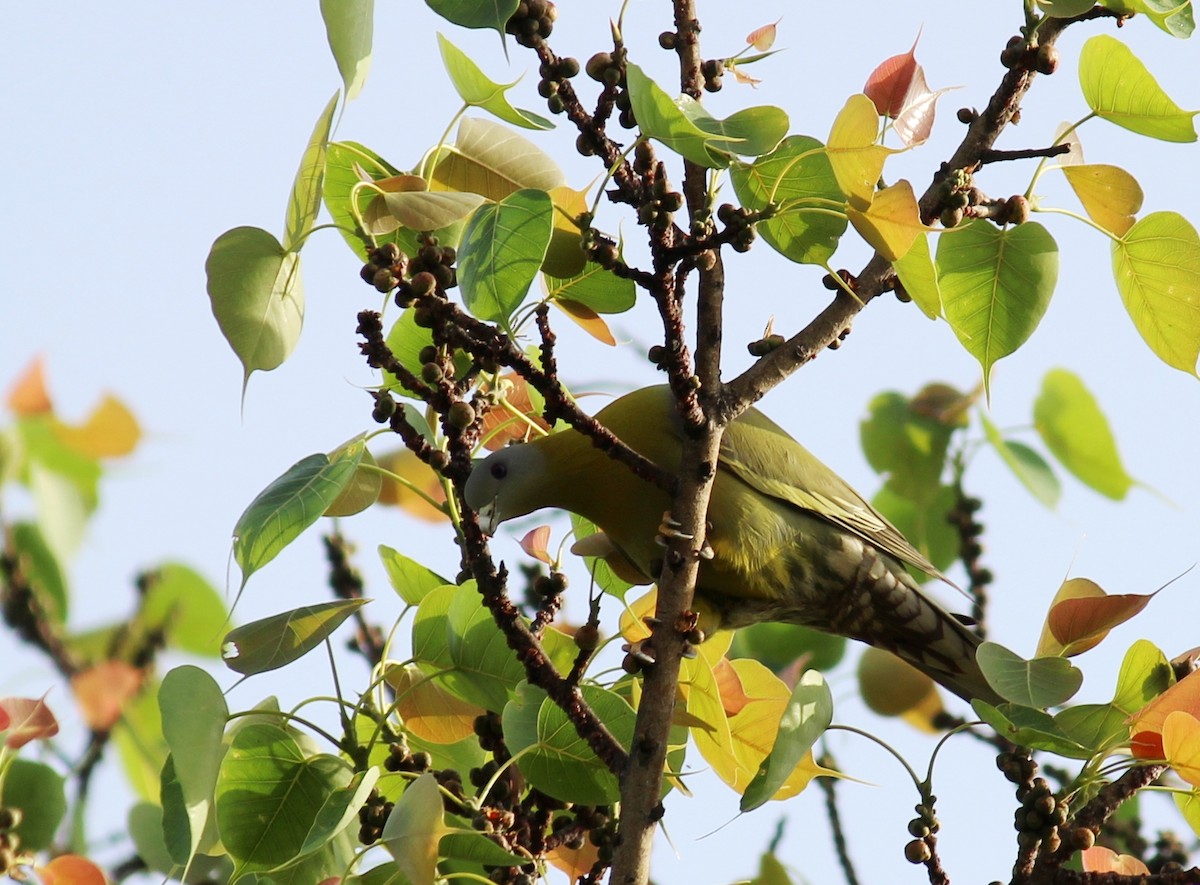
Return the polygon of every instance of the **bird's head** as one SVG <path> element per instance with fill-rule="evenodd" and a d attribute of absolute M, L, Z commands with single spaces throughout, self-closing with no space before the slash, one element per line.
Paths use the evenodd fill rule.
<path fill-rule="evenodd" d="M 544 454 L 536 444 L 526 443 L 512 446 L 493 453 L 475 465 L 465 487 L 464 495 L 467 505 L 479 514 L 485 531 L 492 533 L 501 522 L 523 515 L 551 504 L 545 497 L 552 479 Z"/>

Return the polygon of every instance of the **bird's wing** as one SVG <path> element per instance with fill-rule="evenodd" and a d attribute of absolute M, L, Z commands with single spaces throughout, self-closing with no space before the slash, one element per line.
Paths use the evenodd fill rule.
<path fill-rule="evenodd" d="M 835 473 L 824 465 L 782 429 L 759 411 L 751 409 L 727 427 L 721 443 L 720 466 L 763 494 L 785 502 L 814 514 L 855 534 L 898 559 L 934 576 L 945 579 L 936 567 L 904 538 L 900 531 Z"/>

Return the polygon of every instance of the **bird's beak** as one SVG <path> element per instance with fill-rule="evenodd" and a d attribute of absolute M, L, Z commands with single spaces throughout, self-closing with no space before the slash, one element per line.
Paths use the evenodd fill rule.
<path fill-rule="evenodd" d="M 479 509 L 477 513 L 483 531 L 489 536 L 494 535 L 497 528 L 500 522 L 499 514 L 496 506 L 496 502 L 493 500 Z"/>

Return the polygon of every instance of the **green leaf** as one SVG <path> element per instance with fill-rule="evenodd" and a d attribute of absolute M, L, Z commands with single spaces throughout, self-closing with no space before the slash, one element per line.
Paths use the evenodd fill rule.
<path fill-rule="evenodd" d="M 444 65 L 454 87 L 467 106 L 480 107 L 508 123 L 527 129 L 544 130 L 554 128 L 554 123 L 527 110 L 515 108 L 510 104 L 504 94 L 519 81 L 508 84 L 501 84 L 493 81 L 461 50 L 439 32 L 438 41 Z"/>
<path fill-rule="evenodd" d="M 379 778 L 380 768 L 373 767 L 354 775 L 348 784 L 329 793 L 314 820 L 297 855 L 300 857 L 318 850 L 353 821 L 357 820 L 359 811 L 367 801 Z"/>
<path fill-rule="evenodd" d="M 443 148 L 429 176 L 431 190 L 442 190 L 468 192 L 498 201 L 520 190 L 528 188 L 551 191 L 566 183 L 562 171 L 552 158 L 529 139 L 494 121 L 485 119 L 464 118 L 460 123 L 454 146 Z"/>
<path fill-rule="evenodd" d="M 1135 223 L 1120 240 L 1113 242 L 1113 267 L 1115 280 L 1123 302 L 1136 328 L 1153 352 L 1169 365 L 1194 376 L 1200 349 L 1200 237 L 1193 226 L 1182 216 L 1173 212 L 1155 212 Z"/>
<path fill-rule="evenodd" d="M 1175 679 L 1171 665 L 1161 650 L 1147 640 L 1138 640 L 1127 651 L 1120 668 L 1112 704 L 1129 717 L 1140 710 L 1174 683 Z"/>
<path fill-rule="evenodd" d="M 508 646 L 506 637 L 497 625 L 490 611 L 482 604 L 473 579 L 456 588 L 447 613 L 447 652 L 454 670 L 446 675 L 444 683 L 447 688 L 469 702 L 493 711 L 501 711 L 512 693 L 525 675 L 525 669 Z"/>
<path fill-rule="evenodd" d="M 519 866 L 527 863 L 529 858 L 506 851 L 484 833 L 449 833 L 442 838 L 439 844 L 439 855 L 444 858 L 491 866 Z"/>
<path fill-rule="evenodd" d="M 343 82 L 343 87 L 347 102 L 355 99 L 365 84 L 371 64 L 373 33 L 374 0 L 321 0 L 320 6 L 329 45 Z"/>
<path fill-rule="evenodd" d="M 1040 709 L 1063 704 L 1077 692 L 1082 682 L 1082 673 L 1065 658 L 1056 656 L 1036 658 L 1028 661 L 998 643 L 987 641 L 981 644 L 977 652 L 978 663 L 988 682 L 1000 695 L 1018 705 Z"/>
<path fill-rule="evenodd" d="M 228 613 L 221 595 L 203 576 L 189 567 L 178 563 L 166 563 L 151 573 L 147 591 L 139 612 L 138 624 L 144 632 L 161 633 L 168 646 L 195 654 L 214 657 L 219 655 L 218 635 L 227 623 Z"/>
<path fill-rule="evenodd" d="M 928 240 L 928 235 L 922 234 L 914 241 L 913 245 L 905 255 L 893 262 L 893 267 L 904 289 L 923 313 L 931 319 L 937 319 L 942 313 L 942 301 L 936 268 L 931 255 Z"/>
<path fill-rule="evenodd" d="M 371 248 L 368 239 L 355 233 L 359 223 L 352 209 L 351 195 L 356 184 L 365 179 L 373 181 L 400 175 L 399 170 L 368 148 L 356 142 L 332 142 L 327 146 L 323 192 L 325 206 L 342 237 L 359 258 L 365 261 Z M 417 232 L 403 227 L 398 227 L 389 234 L 376 234 L 374 238 L 377 246 L 392 242 L 408 255 L 414 255 L 418 248 L 416 238 Z M 361 188 L 356 193 L 357 218 L 361 220 L 378 192 L 369 188 Z M 439 242 L 451 243 L 451 239 L 444 238 L 439 231 Z"/>
<path fill-rule="evenodd" d="M 1037 0 L 1038 7 L 1045 15 L 1062 18 L 1067 18 L 1075 16 L 1087 11 L 1095 5 L 1094 0 Z"/>
<path fill-rule="evenodd" d="M 758 771 L 744 792 L 739 805 L 740 811 L 747 812 L 763 805 L 775 795 L 832 722 L 834 697 L 819 671 L 809 669 L 803 674 L 793 690 L 781 718 L 774 745 L 759 767 Z"/>
<path fill-rule="evenodd" d="M 734 634 L 728 658 L 751 658 L 760 662 L 774 672 L 778 673 L 803 656 L 807 666 L 823 671 L 831 669 L 843 659 L 847 642 L 845 638 L 799 625 L 776 622 L 760 622 L 737 630 Z"/>
<path fill-rule="evenodd" d="M 199 848 L 210 813 L 212 797 L 225 747 L 222 742 L 228 711 L 222 691 L 210 675 L 199 667 L 183 666 L 169 671 L 163 679 L 158 694 L 163 734 L 172 756 L 175 779 L 178 783 L 183 817 L 178 824 L 186 822 L 189 842 L 186 852 L 172 853 L 176 860 L 185 866 L 189 864 Z"/>
<path fill-rule="evenodd" d="M 255 227 L 239 227 L 226 232 L 215 240 L 206 261 L 207 289 L 213 313 L 224 336 L 243 366 L 243 390 L 252 371 L 275 369 L 289 356 L 298 340 L 303 322 L 304 303 L 299 254 L 285 250 L 271 233 Z"/>
<path fill-rule="evenodd" d="M 1077 743 L 1064 733 L 1052 716 L 1042 710 L 1010 703 L 995 707 L 980 700 L 973 700 L 972 705 L 977 715 L 995 729 L 998 734 L 1011 742 L 1022 746 L 1049 751 L 1068 758 L 1087 759 L 1094 755 L 1093 750 Z"/>
<path fill-rule="evenodd" d="M 1115 500 L 1122 500 L 1135 482 L 1122 465 L 1113 434 L 1096 401 L 1078 376 L 1064 369 L 1054 369 L 1047 373 L 1034 407 L 1034 421 L 1037 431 L 1050 451 L 1068 471 L 1094 490 Z"/>
<path fill-rule="evenodd" d="M 505 24 L 517 9 L 519 0 L 426 0 L 426 5 L 436 13 L 452 23 L 471 29 L 492 29 L 503 35 Z"/>
<path fill-rule="evenodd" d="M 1042 503 L 1050 509 L 1055 509 L 1061 494 L 1061 485 L 1049 464 L 1034 450 L 1017 441 L 1005 439 L 998 428 L 986 415 L 981 413 L 980 418 L 986 437 L 997 453 L 1025 487 Z"/>
<path fill-rule="evenodd" d="M 52 847 L 55 834 L 65 815 L 67 808 L 63 777 L 45 764 L 20 758 L 7 760 L 3 781 L 0 785 L 0 807 L 22 809 L 22 821 L 11 831 L 18 838 L 21 851 L 39 852 Z"/>
<path fill-rule="evenodd" d="M 380 544 L 378 550 L 390 584 L 405 603 L 409 605 L 418 605 L 427 594 L 438 588 L 451 583 L 421 564 L 390 547 Z"/>
<path fill-rule="evenodd" d="M 224 662 L 229 668 L 244 675 L 253 675 L 282 667 L 303 656 L 322 642 L 350 616 L 371 600 L 365 599 L 335 601 L 298 608 L 246 624 L 227 633 L 222 644 Z"/>
<path fill-rule="evenodd" d="M 410 783 L 395 804 L 384 825 L 381 837 L 382 842 L 412 885 L 433 885 L 437 877 L 438 842 L 449 831 L 444 822 L 443 804 L 438 785 L 432 773 L 426 772 Z"/>
<path fill-rule="evenodd" d="M 322 186 L 325 170 L 325 158 L 334 113 L 338 104 L 339 93 L 335 92 L 317 121 L 295 177 L 287 208 L 283 249 L 289 253 L 298 253 L 312 228 L 320 208 Z"/>
<path fill-rule="evenodd" d="M 29 583 L 45 614 L 52 624 L 60 625 L 65 622 L 68 609 L 69 597 L 64 574 L 58 559 L 46 543 L 37 524 L 20 522 L 10 525 L 11 551 Z"/>
<path fill-rule="evenodd" d="M 323 453 L 311 455 L 299 461 L 266 487 L 244 511 L 234 529 L 234 557 L 242 571 L 242 588 L 253 573 L 266 564 L 319 518 L 349 483 L 361 459 L 364 448 L 360 446 L 354 451 L 345 451 L 333 460 Z"/>
<path fill-rule="evenodd" d="M 1111 704 L 1089 704 L 1070 707 L 1055 716 L 1054 720 L 1065 735 L 1082 746 L 1088 748 L 1094 754 L 1104 754 L 1129 741 L 1128 714 Z"/>
<path fill-rule="evenodd" d="M 875 395 L 868 407 L 869 416 L 860 423 L 860 437 L 864 455 L 875 470 L 887 478 L 893 492 L 919 503 L 927 503 L 938 493 L 946 459 L 946 454 L 954 426 L 916 411 L 911 400 L 899 392 L 890 391 Z"/>
<path fill-rule="evenodd" d="M 786 113 L 777 107 L 767 106 L 748 107 L 722 120 L 712 117 L 699 102 L 685 95 L 674 101 L 636 65 L 627 64 L 628 89 L 633 111 L 643 136 L 657 140 L 687 159 L 708 168 L 727 168 L 736 156 L 760 156 L 773 150 L 785 136 L 789 125 Z"/>
<path fill-rule="evenodd" d="M 755 226 L 765 241 L 781 254 L 797 263 L 824 264 L 831 258 L 848 223 L 844 210 L 845 199 L 822 143 L 808 136 L 788 136 L 773 151 L 750 164 L 735 163 L 731 168 L 731 178 L 736 195 L 744 208 L 755 212 L 773 204 L 780 207 L 779 213 Z"/>
<path fill-rule="evenodd" d="M 1159 28 L 1177 38 L 1185 39 L 1191 36 L 1195 28 L 1194 10 L 1192 0 L 1135 0 L 1140 5 L 1145 7 L 1144 12 Z"/>
<path fill-rule="evenodd" d="M 498 322 L 506 326 L 512 314 L 523 301 L 545 255 L 552 231 L 552 204 L 548 194 L 543 190 L 523 189 L 504 198 L 497 203 L 480 207 L 469 222 L 458 251 L 458 280 L 466 307 L 482 320 Z"/>
<path fill-rule="evenodd" d="M 1044 227 L 1034 222 L 1001 229 L 983 219 L 976 219 L 939 237 L 936 261 L 945 317 L 966 350 L 979 361 L 983 369 L 985 388 L 989 388 L 991 367 L 1000 359 L 1012 353 L 1030 337 L 1044 314 L 1054 290 L 1058 272 L 1058 250 L 1054 239 Z"/>
<path fill-rule="evenodd" d="M 550 299 L 564 299 L 580 303 L 601 314 L 622 313 L 632 308 L 636 302 L 636 287 L 632 279 L 619 277 L 593 262 L 589 262 L 579 274 L 566 279 L 545 275 L 545 281 Z"/>
<path fill-rule="evenodd" d="M 1197 137 L 1193 121 L 1196 111 L 1185 111 L 1167 96 L 1143 64 L 1125 44 L 1108 35 L 1098 35 L 1089 39 L 1080 52 L 1079 75 L 1084 97 L 1092 111 L 1102 118 L 1139 134 L 1171 142 L 1195 142 Z"/>
<path fill-rule="evenodd" d="M 279 726 L 252 722 L 234 734 L 220 772 L 215 795 L 217 819 L 223 845 L 238 864 L 238 875 L 285 866 L 297 859 L 328 797 L 351 782 L 349 766 L 342 759 L 329 755 L 307 756 L 292 735 Z"/>
<path fill-rule="evenodd" d="M 415 321 L 415 307 L 410 307 L 399 316 L 387 334 L 385 341 L 395 358 L 415 376 L 420 377 L 423 363 L 420 358 L 421 350 L 434 344 L 431 330 L 417 325 Z M 398 377 L 390 372 L 384 372 L 387 388 L 390 392 L 409 398 L 420 398 L 401 383 Z M 455 377 L 463 377 L 469 369 L 472 360 L 465 351 L 456 350 L 454 354 Z M 423 417 L 416 423 L 413 415 L 405 412 L 411 424 L 419 429 L 428 427 Z M 429 433 L 425 436 L 432 442 L 433 434 Z"/>
<path fill-rule="evenodd" d="M 941 485 L 923 500 L 919 502 L 899 493 L 889 480 L 872 499 L 871 503 L 895 525 L 904 537 L 938 569 L 948 569 L 959 557 L 961 537 L 948 518 L 957 505 L 957 494 L 951 486 Z M 913 567 L 910 572 L 918 582 L 928 581 L 930 576 Z"/>
<path fill-rule="evenodd" d="M 619 781 L 596 756 L 561 709 L 539 688 L 522 682 L 515 696 L 503 709 L 502 721 L 506 746 L 514 756 L 519 756 L 519 766 L 528 782 L 543 792 L 562 801 L 593 805 L 616 801 L 620 794 Z M 636 715 L 630 705 L 617 694 L 593 685 L 583 685 L 581 690 L 585 700 L 618 741 L 627 748 L 631 742 Z"/>

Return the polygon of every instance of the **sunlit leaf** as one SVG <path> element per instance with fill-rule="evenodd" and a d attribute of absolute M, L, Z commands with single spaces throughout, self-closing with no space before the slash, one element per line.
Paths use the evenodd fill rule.
<path fill-rule="evenodd" d="M 271 233 L 255 227 L 238 227 L 224 233 L 214 242 L 206 261 L 207 289 L 213 313 L 224 336 L 243 366 L 243 387 L 253 371 L 275 369 L 290 355 L 300 335 L 304 311 L 304 299 L 298 253 L 286 251 Z"/>
<path fill-rule="evenodd" d="M 443 524 L 448 516 L 437 506 L 445 501 L 444 490 L 435 472 L 405 446 L 392 452 L 380 454 L 377 459 L 380 468 L 403 478 L 406 482 L 385 478 L 378 500 L 380 504 L 397 506 L 412 516 L 425 522 Z M 413 489 L 419 489 L 423 495 Z"/>
<path fill-rule="evenodd" d="M 1121 237 L 1132 227 L 1143 202 L 1143 192 L 1136 179 L 1120 167 L 1101 164 L 1063 165 L 1062 171 L 1090 218 L 1101 227 L 1116 237 Z"/>
<path fill-rule="evenodd" d="M 411 885 L 433 885 L 437 877 L 438 843 L 449 830 L 443 820 L 443 804 L 438 785 L 432 773 L 426 771 L 410 783 L 395 804 L 384 825 L 380 841 L 391 854 Z"/>
<path fill-rule="evenodd" d="M 1123 711 L 1128 716 L 1132 716 L 1169 688 L 1175 681 L 1173 669 L 1163 652 L 1147 640 L 1138 640 L 1127 651 L 1118 674 L 1117 683 L 1112 704 Z"/>
<path fill-rule="evenodd" d="M 1042 710 L 1009 702 L 996 707 L 977 699 L 971 703 L 977 715 L 991 726 L 1002 737 L 1020 746 L 1049 751 L 1068 758 L 1089 759 L 1094 755 L 1094 750 L 1077 742 L 1060 727 L 1055 718 Z"/>
<path fill-rule="evenodd" d="M 883 257 L 890 261 L 895 261 L 907 254 L 914 242 L 925 231 L 925 226 L 921 223 L 916 199 L 910 183 L 904 179 L 875 193 L 873 201 L 864 213 L 851 206 L 847 206 L 847 216 L 861 236 Z"/>
<path fill-rule="evenodd" d="M 1200 787 L 1200 721 L 1193 715 L 1184 711 L 1173 711 L 1164 719 L 1162 735 L 1165 759 L 1182 779 L 1195 787 Z"/>
<path fill-rule="evenodd" d="M 551 564 L 553 560 L 547 548 L 551 535 L 551 530 L 549 526 L 544 525 L 533 528 L 520 539 L 519 545 L 526 554 L 535 559 L 547 564 Z"/>
<path fill-rule="evenodd" d="M 870 73 L 862 92 L 871 99 L 879 116 L 896 117 L 904 106 L 904 99 L 919 66 L 915 59 L 915 50 L 919 39 L 919 35 L 908 52 L 887 58 Z"/>
<path fill-rule="evenodd" d="M 381 194 L 370 206 L 364 220 L 369 221 L 385 211 L 401 226 L 418 231 L 439 229 L 467 219 L 486 199 L 476 193 L 415 191 L 389 191 Z"/>
<path fill-rule="evenodd" d="M 45 885 L 107 885 L 108 880 L 102 870 L 90 860 L 82 856 L 71 854 L 64 854 L 53 858 L 43 867 L 35 867 L 39 881 Z"/>
<path fill-rule="evenodd" d="M 779 21 L 759 27 L 750 32 L 745 39 L 746 43 L 752 46 L 760 52 L 764 52 L 770 49 L 774 44 L 777 32 L 777 28 Z"/>
<path fill-rule="evenodd" d="M 982 219 L 976 219 L 939 237 L 936 261 L 945 317 L 968 352 L 981 363 L 986 388 L 990 386 L 990 373 L 994 364 L 1020 347 L 1035 330 L 1049 304 L 1058 277 L 1058 247 L 1046 228 L 1034 222 L 1001 229 Z"/>
<path fill-rule="evenodd" d="M 1041 709 L 1065 703 L 1077 692 L 1082 682 L 1082 673 L 1063 657 L 1042 657 L 1026 660 L 998 643 L 987 641 L 980 646 L 977 653 L 978 664 L 991 687 L 1008 700 L 1023 706 Z"/>
<path fill-rule="evenodd" d="M 320 7 L 326 30 L 326 36 L 343 82 L 343 87 L 347 102 L 355 99 L 365 84 L 371 63 L 373 32 L 374 0 L 321 0 Z"/>
<path fill-rule="evenodd" d="M 313 226 L 321 205 L 321 193 L 325 170 L 325 157 L 334 114 L 338 105 L 339 93 L 335 92 L 318 119 L 305 150 L 295 177 L 287 208 L 283 249 L 289 253 L 298 253 Z"/>
<path fill-rule="evenodd" d="M 1163 758 L 1162 732 L 1167 717 L 1178 710 L 1200 718 L 1200 671 L 1194 671 L 1157 696 L 1136 713 L 1130 720 L 1129 728 L 1133 741 L 1133 755 L 1143 758 L 1158 759 Z"/>
<path fill-rule="evenodd" d="M 936 270 L 929 247 L 927 234 L 920 233 L 914 238 L 911 248 L 901 257 L 893 261 L 893 267 L 899 280 L 905 291 L 926 316 L 935 320 L 942 315 L 942 300 Z"/>
<path fill-rule="evenodd" d="M 1136 328 L 1153 352 L 1168 365 L 1195 376 L 1196 364 L 1200 349 L 1200 237 L 1193 226 L 1182 216 L 1173 212 L 1155 212 L 1135 223 L 1113 247 L 1114 276 L 1123 302 Z"/>
<path fill-rule="evenodd" d="M 1195 142 L 1197 137 L 1193 121 L 1196 111 L 1185 111 L 1169 98 L 1143 64 L 1125 44 L 1106 34 L 1090 37 L 1080 52 L 1079 75 L 1084 97 L 1091 109 L 1099 116 L 1125 128 L 1143 135 L 1171 142 Z"/>
<path fill-rule="evenodd" d="M 431 570 L 392 548 L 381 544 L 378 551 L 390 584 L 407 605 L 416 605 L 432 590 L 451 583 Z"/>
<path fill-rule="evenodd" d="M 808 670 L 803 674 L 793 690 L 780 720 L 773 747 L 760 764 L 757 773 L 743 794 L 739 809 L 745 812 L 761 806 L 779 791 L 831 723 L 833 712 L 833 697 L 827 683 L 817 670 Z"/>
<path fill-rule="evenodd" d="M 927 141 L 931 133 L 935 120 L 937 102 L 940 97 L 955 87 L 946 87 L 936 90 L 930 89 L 926 81 L 923 66 L 917 65 L 914 75 L 902 102 L 901 110 L 895 117 L 893 129 L 904 144 L 909 147 L 917 146 Z"/>
<path fill-rule="evenodd" d="M 851 207 L 864 211 L 869 207 L 888 155 L 894 151 L 877 144 L 879 132 L 878 116 L 871 99 L 861 93 L 849 98 L 835 119 L 826 147 L 828 158 L 841 189 Z"/>
<path fill-rule="evenodd" d="M 308 456 L 295 464 L 265 488 L 245 510 L 234 528 L 234 558 L 242 570 L 242 587 L 254 572 L 269 562 L 327 510 L 351 481 L 365 451 L 360 441 L 358 446 L 342 452 L 334 459 L 322 453 Z"/>
<path fill-rule="evenodd" d="M 523 441 L 549 431 L 550 427 L 542 416 L 544 401 L 540 394 L 518 374 L 510 372 L 501 375 L 494 386 L 503 396 L 502 401 L 484 411 L 482 443 L 488 451 L 497 451 L 512 441 Z"/>
<path fill-rule="evenodd" d="M 745 209 L 760 210 L 770 205 L 779 206 L 779 212 L 756 226 L 764 241 L 787 258 L 798 263 L 823 264 L 833 255 L 848 223 L 843 211 L 845 198 L 829 158 L 820 142 L 807 136 L 789 136 L 772 152 L 749 165 L 735 163 L 731 168 L 731 179 L 738 198 Z"/>
<path fill-rule="evenodd" d="M 767 106 L 745 108 L 722 120 L 712 117 L 700 103 L 685 95 L 675 101 L 636 65 L 627 64 L 628 88 L 633 111 L 643 135 L 659 141 L 688 160 L 709 168 L 726 168 L 735 156 L 760 156 L 773 150 L 786 135 L 788 124 L 787 114 L 779 108 Z"/>
<path fill-rule="evenodd" d="M 606 804 L 620 798 L 619 780 L 594 753 L 559 706 L 551 701 L 542 690 L 523 683 L 503 710 L 504 741 L 514 755 L 519 754 L 520 769 L 528 781 L 539 790 L 563 801 L 585 804 Z M 626 701 L 613 692 L 591 685 L 580 688 L 587 703 L 621 744 L 628 747 L 633 735 L 635 713 Z"/>
<path fill-rule="evenodd" d="M 430 189 L 434 191 L 462 191 L 480 195 L 497 202 L 522 189 L 535 189 L 549 192 L 566 183 L 558 164 L 536 144 L 508 127 L 487 119 L 465 118 L 460 122 L 454 146 L 442 148 L 429 176 Z"/>
<path fill-rule="evenodd" d="M 415 665 L 386 665 L 383 678 L 395 693 L 395 711 L 401 717 L 405 730 L 424 740 L 439 744 L 452 743 L 472 736 L 475 719 L 486 712 L 483 708 L 461 700 L 444 689 L 436 678 L 432 678 Z"/>
<path fill-rule="evenodd" d="M 619 277 L 595 263 L 587 263 L 577 276 L 561 278 L 550 275 L 545 278 L 548 297 L 561 308 L 560 302 L 567 302 L 583 306 L 599 314 L 622 313 L 632 308 L 636 301 L 637 290 L 633 280 Z M 569 313 L 570 308 L 563 308 Z"/>
<path fill-rule="evenodd" d="M 341 600 L 302 607 L 246 624 L 227 633 L 222 644 L 224 662 L 231 669 L 244 675 L 251 675 L 279 668 L 303 656 L 325 640 L 347 618 L 371 600 L 368 599 Z"/>
<path fill-rule="evenodd" d="M 489 79 L 469 56 L 439 33 L 438 41 L 443 63 L 455 89 L 466 104 L 486 110 L 505 122 L 528 129 L 544 130 L 553 128 L 554 124 L 542 117 L 527 110 L 515 108 L 508 102 L 505 93 L 517 83 L 501 84 Z"/>
<path fill-rule="evenodd" d="M 1094 846 L 1081 852 L 1081 862 L 1085 872 L 1104 873 L 1113 873 L 1124 876 L 1148 876 L 1150 872 L 1145 863 L 1135 857 L 1128 855 L 1120 855 L 1108 848 L 1101 846 Z"/>
<path fill-rule="evenodd" d="M 333 791 L 346 787 L 352 776 L 347 763 L 333 755 L 307 755 L 294 736 L 277 725 L 253 722 L 234 732 L 227 754 L 221 765 L 215 792 L 216 816 L 223 846 L 238 864 L 239 873 L 268 870 L 296 860 L 327 798 Z"/>
<path fill-rule="evenodd" d="M 1049 633 L 1049 642 L 1045 634 L 1039 644 L 1039 654 L 1056 654 L 1072 657 L 1098 645 L 1112 628 L 1128 620 L 1145 608 L 1155 594 L 1140 595 L 1136 594 L 1109 595 L 1088 579 L 1075 578 L 1065 581 L 1047 615 L 1045 631 Z"/>
<path fill-rule="evenodd" d="M 55 433 L 62 442 L 89 458 L 98 459 L 121 457 L 132 452 L 141 438 L 141 431 L 136 418 L 126 405 L 112 394 L 106 394 L 81 425 L 71 425 L 52 418 L 52 426 Z"/>
<path fill-rule="evenodd" d="M 458 251 L 458 282 L 467 308 L 480 318 L 506 325 L 512 314 L 523 301 L 540 267 L 549 244 L 553 224 L 551 200 L 545 190 L 525 189 L 511 194 L 498 202 L 480 207 L 469 221 Z"/>
<path fill-rule="evenodd" d="M 1116 500 L 1123 499 L 1134 482 L 1122 465 L 1113 435 L 1107 421 L 1094 398 L 1077 375 L 1063 369 L 1054 369 L 1047 373 L 1034 407 L 1035 428 L 1050 451 L 1068 471 L 1094 490 Z"/>

